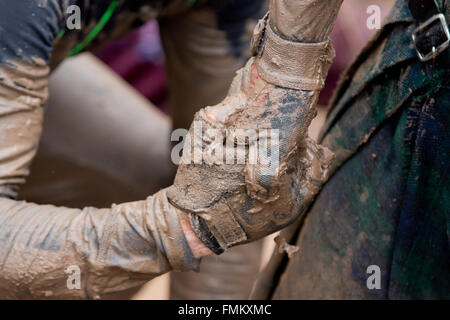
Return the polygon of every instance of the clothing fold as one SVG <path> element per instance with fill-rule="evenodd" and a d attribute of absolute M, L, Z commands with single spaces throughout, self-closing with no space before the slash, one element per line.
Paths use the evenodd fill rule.
<path fill-rule="evenodd" d="M 108 209 L 85 208 L 81 210 L 16 201 L 4 198 L 0 200 L 0 292 L 3 298 L 78 298 L 99 299 L 104 294 L 117 292 L 139 286 L 152 278 L 171 270 L 184 271 L 197 269 L 199 261 L 193 255 L 187 243 L 179 221 L 179 212 L 167 202 L 166 190 L 162 190 L 146 200 L 115 205 Z"/>

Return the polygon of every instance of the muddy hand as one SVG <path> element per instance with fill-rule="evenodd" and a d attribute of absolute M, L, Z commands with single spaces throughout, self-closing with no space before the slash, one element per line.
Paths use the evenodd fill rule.
<path fill-rule="evenodd" d="M 283 39 L 274 32 L 267 15 L 256 29 L 252 46 L 253 57 L 248 61 L 247 65 L 238 72 L 224 101 L 213 107 L 208 107 L 197 112 L 191 127 L 174 184 L 168 191 L 169 201 L 178 208 L 191 214 L 191 226 L 201 241 L 215 253 L 220 253 L 231 246 L 255 240 L 277 231 L 293 222 L 306 210 L 326 179 L 329 165 L 333 157 L 332 153 L 324 147 L 319 146 L 308 137 L 308 128 L 316 113 L 316 103 L 334 54 L 330 41 L 315 43 L 305 43 L 293 42 Z"/>

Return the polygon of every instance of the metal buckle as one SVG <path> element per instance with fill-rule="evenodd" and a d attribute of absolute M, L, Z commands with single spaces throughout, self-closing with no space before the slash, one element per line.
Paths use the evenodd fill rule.
<path fill-rule="evenodd" d="M 436 14 L 429 19 L 414 30 L 412 37 L 416 51 L 420 60 L 424 62 L 428 61 L 434 58 L 449 47 L 450 43 L 450 34 L 448 26 L 444 14 Z M 418 39 L 420 33 L 425 32 L 427 28 L 435 22 L 440 22 L 444 33 L 447 38 L 443 43 L 438 46 L 433 46 L 431 52 L 427 53 L 422 53 L 417 46 L 416 40 Z"/>

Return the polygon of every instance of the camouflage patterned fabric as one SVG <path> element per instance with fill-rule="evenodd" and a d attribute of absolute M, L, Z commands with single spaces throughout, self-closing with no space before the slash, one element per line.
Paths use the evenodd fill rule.
<path fill-rule="evenodd" d="M 405 2 L 400 0 L 396 4 L 384 27 L 366 48 L 344 77 L 337 92 L 321 138 L 322 143 L 337 154 L 333 175 L 321 192 L 304 220 L 280 235 L 300 249 L 290 259 L 276 250 L 269 265 L 256 285 L 253 298 L 292 299 L 450 299 L 450 166 L 450 87 L 448 70 L 439 69 L 431 76 L 426 75 L 412 45 L 411 35 L 415 26 Z M 381 273 L 381 289 L 368 290 L 367 280 L 372 275 L 366 271 L 370 265 L 379 266 Z M 439 0 L 440 9 L 450 22 L 449 1 Z M 450 50 L 445 50 L 443 59 L 449 59 Z"/>

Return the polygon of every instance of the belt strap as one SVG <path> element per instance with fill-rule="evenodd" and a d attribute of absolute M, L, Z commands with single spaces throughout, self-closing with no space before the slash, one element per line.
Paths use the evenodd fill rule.
<path fill-rule="evenodd" d="M 442 54 L 447 50 L 450 45 L 450 34 L 447 22 L 444 14 L 440 13 L 436 0 L 405 0 L 413 17 L 418 25 L 412 36 L 414 45 L 420 60 L 426 64 L 427 73 L 431 75 L 436 68 L 448 68 L 448 51 L 446 54 Z"/>
<path fill-rule="evenodd" d="M 426 21 L 433 16 L 440 13 L 439 10 L 438 6 L 435 0 L 408 0 L 407 3 L 410 11 L 415 20 L 421 23 Z"/>

